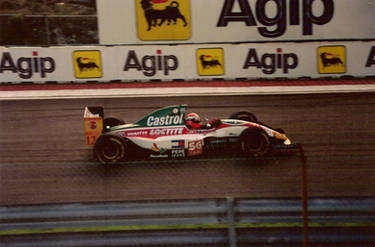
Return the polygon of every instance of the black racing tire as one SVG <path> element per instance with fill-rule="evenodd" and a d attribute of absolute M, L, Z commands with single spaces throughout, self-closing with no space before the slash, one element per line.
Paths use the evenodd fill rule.
<path fill-rule="evenodd" d="M 251 122 L 258 123 L 258 121 L 257 117 L 253 114 L 249 112 L 245 111 L 240 111 L 242 112 L 238 112 L 231 114 L 229 118 L 231 119 L 235 119 L 247 121 Z"/>
<path fill-rule="evenodd" d="M 262 156 L 266 154 L 270 151 L 271 146 L 271 142 L 269 136 L 263 130 L 255 128 L 249 128 L 245 130 L 244 130 L 240 137 L 241 143 L 241 147 L 246 156 L 254 157 L 258 157 Z"/>
<path fill-rule="evenodd" d="M 105 118 L 103 122 L 103 132 L 105 132 L 109 131 L 110 128 L 121 125 L 125 124 L 126 123 L 122 120 L 118 118 L 114 117 L 107 117 L 109 118 Z"/>
<path fill-rule="evenodd" d="M 126 153 L 126 141 L 121 137 L 116 135 L 104 134 L 105 135 L 101 135 L 95 144 L 94 149 L 94 155 L 100 163 L 105 164 L 112 164 L 117 163 L 125 159 Z"/>

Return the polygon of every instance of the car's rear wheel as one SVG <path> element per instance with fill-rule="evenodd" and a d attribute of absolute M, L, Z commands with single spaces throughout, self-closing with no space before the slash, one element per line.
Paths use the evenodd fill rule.
<path fill-rule="evenodd" d="M 251 128 L 247 129 L 242 133 L 240 138 L 241 142 L 242 151 L 248 156 L 255 157 L 259 157 L 264 155 L 270 151 L 270 139 L 269 137 L 263 130 L 259 129 L 254 129 Z"/>
<path fill-rule="evenodd" d="M 116 126 L 125 124 L 126 123 L 122 120 L 118 118 L 114 117 L 109 117 L 104 119 L 103 124 L 104 132 L 109 131 L 109 129 Z"/>
<path fill-rule="evenodd" d="M 257 117 L 253 114 L 249 112 L 245 111 L 240 111 L 242 112 L 237 112 L 230 115 L 230 119 L 235 119 L 247 121 L 257 123 L 258 121 Z"/>
<path fill-rule="evenodd" d="M 111 164 L 116 163 L 124 159 L 126 154 L 126 142 L 121 137 L 114 135 L 102 135 L 97 141 L 95 144 L 94 149 L 94 154 L 97 159 L 103 164 Z"/>

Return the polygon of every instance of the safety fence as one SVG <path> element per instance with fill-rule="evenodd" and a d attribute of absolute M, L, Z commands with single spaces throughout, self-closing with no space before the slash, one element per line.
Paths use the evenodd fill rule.
<path fill-rule="evenodd" d="M 302 201 L 298 199 L 245 199 L 223 198 L 217 199 L 129 202 L 86 204 L 72 204 L 29 206 L 7 206 L 0 207 L 0 232 L 1 246 L 7 247 L 16 246 L 147 246 L 161 245 L 166 246 L 246 246 L 250 245 L 261 246 L 302 246 L 304 241 L 303 232 Z M 311 198 L 308 202 L 309 246 L 319 246 L 332 244 L 336 246 L 375 246 L 375 198 Z"/>
<path fill-rule="evenodd" d="M 19 45 L 24 46 L 43 45 L 92 44 L 98 44 L 96 5 L 96 0 L 27 0 L 29 1 L 15 0 L 13 1 L 5 0 L 0 2 L 0 45 Z"/>

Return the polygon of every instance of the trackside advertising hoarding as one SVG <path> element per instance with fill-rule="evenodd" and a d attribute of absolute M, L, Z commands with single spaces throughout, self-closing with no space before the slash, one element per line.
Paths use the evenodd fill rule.
<path fill-rule="evenodd" d="M 167 43 L 208 43 L 278 41 L 299 41 L 369 39 L 375 39 L 375 0 L 97 0 L 99 35 L 100 44 L 144 44 Z"/>
<path fill-rule="evenodd" d="M 145 81 L 162 80 L 166 81 L 177 80 L 210 80 L 219 78 L 225 80 L 246 79 L 253 80 L 265 78 L 269 79 L 278 78 L 297 79 L 303 77 L 313 78 L 350 76 L 357 77 L 375 76 L 375 42 L 352 42 L 341 42 L 285 43 L 253 44 L 202 44 L 190 45 L 186 44 L 174 45 L 93 46 L 39 47 L 20 48 L 16 47 L 0 47 L 0 83 L 20 83 L 25 82 L 42 83 L 47 81 L 84 83 L 88 81 Z"/>

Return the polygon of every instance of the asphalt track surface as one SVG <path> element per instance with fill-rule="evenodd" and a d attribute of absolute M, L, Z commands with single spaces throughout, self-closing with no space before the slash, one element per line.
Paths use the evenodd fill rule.
<path fill-rule="evenodd" d="M 191 110 L 209 118 L 226 118 L 233 112 L 244 110 L 252 111 L 263 122 L 271 126 L 283 128 L 292 141 L 303 144 L 308 160 L 308 192 L 311 197 L 357 197 L 375 196 L 375 93 L 354 93 L 348 94 L 288 95 L 189 97 L 89 99 L 34 100 L 14 101 L 0 101 L 0 205 L 35 204 L 73 202 L 102 202 L 106 201 L 208 198 L 238 197 L 271 198 L 299 197 L 301 193 L 301 164 L 298 157 L 272 157 L 262 160 L 230 159 L 203 159 L 173 162 L 138 162 L 112 167 L 104 167 L 93 160 L 91 148 L 85 147 L 83 124 L 83 110 L 86 105 L 102 105 L 105 109 L 105 114 L 120 116 L 127 122 L 133 122 L 154 110 L 167 105 L 186 103 Z"/>

